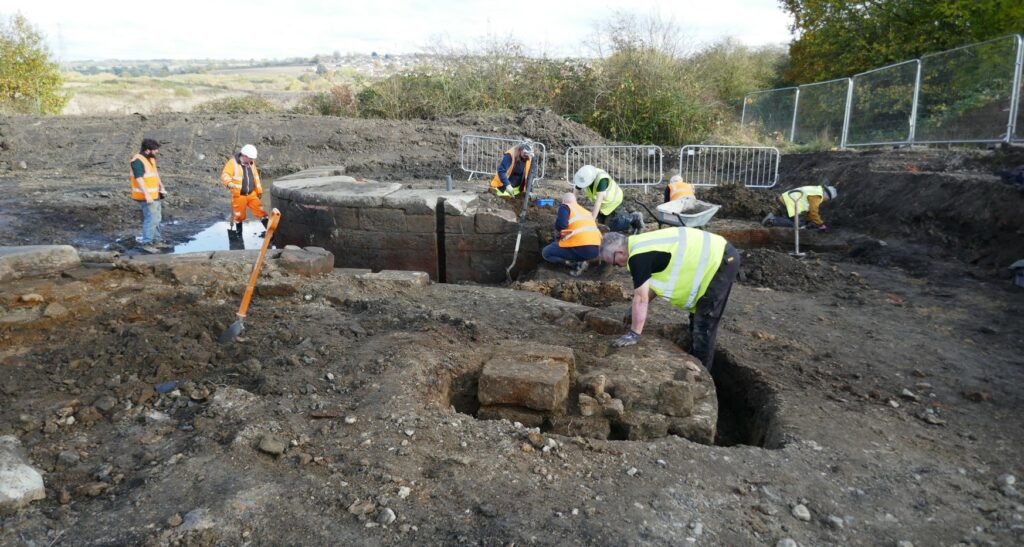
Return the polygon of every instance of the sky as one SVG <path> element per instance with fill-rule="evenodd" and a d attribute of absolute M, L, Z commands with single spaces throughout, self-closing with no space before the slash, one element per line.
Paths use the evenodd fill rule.
<path fill-rule="evenodd" d="M 4 0 L 0 5 L 0 18 L 20 12 L 42 31 L 57 61 L 120 59 L 263 59 L 310 56 L 317 53 L 417 53 L 439 43 L 473 47 L 491 39 L 511 36 L 527 46 L 531 54 L 554 56 L 593 56 L 592 41 L 599 23 L 610 20 L 617 11 L 627 11 L 642 16 L 655 15 L 675 23 L 683 43 L 695 48 L 728 36 L 750 46 L 788 43 L 790 36 L 788 15 L 781 10 L 777 0 L 618 0 L 513 2 L 466 0 L 399 1 L 395 0 L 293 0 L 205 0 L 137 1 L 87 0 Z"/>

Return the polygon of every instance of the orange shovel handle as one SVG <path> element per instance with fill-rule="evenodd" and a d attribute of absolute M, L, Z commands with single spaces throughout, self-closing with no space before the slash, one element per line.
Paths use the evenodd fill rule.
<path fill-rule="evenodd" d="M 267 253 L 274 232 L 279 222 L 281 214 L 279 209 L 273 208 L 271 215 L 257 261 L 254 266 L 250 275 L 246 290 L 237 314 L 240 318 L 244 318 L 253 293 L 255 284 L 257 280 Z"/>

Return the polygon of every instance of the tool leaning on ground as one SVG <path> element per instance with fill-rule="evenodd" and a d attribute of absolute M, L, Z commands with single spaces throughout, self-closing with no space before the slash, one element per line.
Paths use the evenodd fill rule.
<path fill-rule="evenodd" d="M 528 178 L 524 193 L 523 205 L 520 214 L 516 240 L 512 262 L 506 270 L 506 278 L 507 282 L 512 282 L 511 269 L 515 266 L 519 252 L 525 219 L 528 210 L 532 188 L 533 178 Z"/>
<path fill-rule="evenodd" d="M 238 319 L 233 323 L 222 333 L 218 339 L 219 344 L 226 344 L 232 342 L 244 328 L 243 322 L 253 293 L 255 284 L 258 277 L 267 253 L 274 232 L 278 224 L 281 214 L 279 210 L 275 208 L 272 212 L 271 216 L 259 255 L 250 275 L 246 289 L 240 306 L 237 315 Z"/>

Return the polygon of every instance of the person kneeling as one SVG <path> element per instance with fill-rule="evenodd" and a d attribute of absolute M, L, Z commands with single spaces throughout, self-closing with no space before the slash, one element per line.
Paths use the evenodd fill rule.
<path fill-rule="evenodd" d="M 542 249 L 542 255 L 545 260 L 552 263 L 563 263 L 572 268 L 571 275 L 578 276 L 587 268 L 589 260 L 596 258 L 599 252 L 601 241 L 601 234 L 593 217 L 587 210 L 579 205 L 573 193 L 566 193 L 562 198 L 562 202 L 558 210 L 555 225 L 557 239 Z"/>

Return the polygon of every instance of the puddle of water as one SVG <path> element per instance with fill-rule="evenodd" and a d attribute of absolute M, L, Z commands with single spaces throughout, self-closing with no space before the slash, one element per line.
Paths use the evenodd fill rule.
<path fill-rule="evenodd" d="M 242 240 L 229 239 L 228 231 L 232 223 L 228 221 L 219 221 L 193 236 L 189 241 L 175 246 L 173 254 L 225 250 L 259 249 L 263 243 L 263 239 L 258 236 L 266 230 L 258 220 L 243 222 L 243 236 Z"/>

